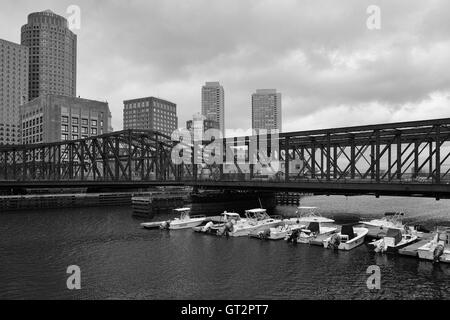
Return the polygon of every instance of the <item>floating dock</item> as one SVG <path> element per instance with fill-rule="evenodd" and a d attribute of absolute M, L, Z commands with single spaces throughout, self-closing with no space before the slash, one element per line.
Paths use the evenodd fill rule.
<path fill-rule="evenodd" d="M 58 208 L 84 207 L 99 206 L 107 206 L 128 205 L 131 203 L 132 193 L 105 193 L 89 194 L 83 193 L 81 194 L 50 194 L 46 195 L 40 194 L 30 195 L 4 196 L 0 197 L 0 211 L 11 211 L 37 209 Z"/>
<path fill-rule="evenodd" d="M 420 236 L 420 240 L 408 246 L 401 249 L 397 252 L 401 255 L 407 256 L 418 257 L 418 248 L 419 248 L 429 242 L 432 238 L 434 234 L 432 233 L 422 233 Z"/>

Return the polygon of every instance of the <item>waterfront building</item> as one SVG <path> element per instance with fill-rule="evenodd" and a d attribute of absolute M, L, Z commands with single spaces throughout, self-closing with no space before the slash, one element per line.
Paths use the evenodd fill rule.
<path fill-rule="evenodd" d="M 219 82 L 206 82 L 202 89 L 202 113 L 207 119 L 215 121 L 219 123 L 219 128 L 223 136 L 225 135 L 225 119 L 224 111 L 225 107 L 224 102 L 224 91 L 223 86 L 221 86 Z"/>
<path fill-rule="evenodd" d="M 28 98 L 30 101 L 42 95 L 48 94 L 52 94 L 68 96 L 76 96 L 76 69 L 77 47 L 77 37 L 68 27 L 67 20 L 63 17 L 56 14 L 49 10 L 41 12 L 37 12 L 29 14 L 27 24 L 23 25 L 21 29 L 21 44 L 29 47 L 29 83 L 28 87 L 29 91 Z"/>
<path fill-rule="evenodd" d="M 203 133 L 210 129 L 216 129 L 220 130 L 220 125 L 217 121 L 209 119 L 208 119 L 200 113 L 197 113 L 193 115 L 193 120 L 188 120 L 186 123 L 186 128 L 190 131 L 194 138 L 197 137 L 203 137 Z"/>
<path fill-rule="evenodd" d="M 282 120 L 281 97 L 281 93 L 277 93 L 276 89 L 257 89 L 256 93 L 252 94 L 252 128 L 256 130 L 262 129 L 271 130 L 277 130 L 282 131 Z"/>
<path fill-rule="evenodd" d="M 39 97 L 21 106 L 20 110 L 22 131 L 22 143 L 26 144 L 55 142 L 63 140 L 73 140 L 82 139 L 103 134 L 111 131 L 111 113 L 107 102 L 98 101 L 58 95 L 52 95 L 48 94 Z"/>
<path fill-rule="evenodd" d="M 176 104 L 169 101 L 153 97 L 147 97 L 145 98 L 141 98 L 124 101 L 123 118 L 124 129 L 145 129 L 157 131 L 166 135 L 171 136 L 174 131 L 178 129 L 178 122 Z"/>
<path fill-rule="evenodd" d="M 28 100 L 28 48 L 19 44 L 0 39 L 0 145 L 7 144 L 16 144 L 20 143 L 20 124 L 19 109 L 20 105 Z"/>

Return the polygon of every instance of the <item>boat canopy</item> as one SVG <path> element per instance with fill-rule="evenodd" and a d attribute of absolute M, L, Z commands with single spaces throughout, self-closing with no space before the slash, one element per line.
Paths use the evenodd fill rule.
<path fill-rule="evenodd" d="M 394 244 L 397 245 L 402 239 L 402 234 L 400 229 L 389 228 L 387 231 L 386 236 L 394 239 Z"/>
<path fill-rule="evenodd" d="M 241 216 L 237 213 L 229 212 L 227 212 L 226 211 L 221 214 L 224 215 L 234 217 L 239 217 Z"/>
<path fill-rule="evenodd" d="M 266 209 L 258 208 L 259 209 L 254 209 L 246 210 L 246 212 L 251 213 L 266 213 Z"/>
<path fill-rule="evenodd" d="M 173 210 L 180 213 L 183 212 L 187 212 L 191 210 L 191 208 L 177 208 Z"/>

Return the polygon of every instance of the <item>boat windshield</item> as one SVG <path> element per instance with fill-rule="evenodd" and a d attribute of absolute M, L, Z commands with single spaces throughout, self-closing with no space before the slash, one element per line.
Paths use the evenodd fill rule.
<path fill-rule="evenodd" d="M 236 220 L 236 221 L 241 219 L 240 215 L 238 213 L 226 212 L 226 211 L 222 213 L 223 219 L 226 221 Z"/>
<path fill-rule="evenodd" d="M 265 209 L 253 209 L 249 210 L 246 210 L 245 212 L 246 216 L 248 219 L 257 220 L 257 221 L 266 219 L 270 218 Z"/>
<path fill-rule="evenodd" d="M 182 219 L 184 218 L 188 218 L 190 214 L 190 210 L 192 209 L 188 208 L 178 208 L 173 210 L 175 211 L 175 212 L 179 214 L 180 214 L 180 218 Z"/>

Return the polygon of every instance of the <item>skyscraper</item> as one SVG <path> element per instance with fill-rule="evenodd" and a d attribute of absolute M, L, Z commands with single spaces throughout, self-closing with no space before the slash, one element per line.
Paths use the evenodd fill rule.
<path fill-rule="evenodd" d="M 4 40 L 0 40 L 0 145 L 5 144 L 16 144 L 20 143 L 20 105 L 28 101 L 28 48 L 24 46 Z"/>
<path fill-rule="evenodd" d="M 275 89 L 257 89 L 256 93 L 252 94 L 252 128 L 256 130 L 260 129 L 273 130 L 278 129 L 280 133 L 282 130 L 282 121 L 281 98 L 281 93 L 277 93 Z"/>
<path fill-rule="evenodd" d="M 123 120 L 124 129 L 148 129 L 160 132 L 169 136 L 178 128 L 178 120 L 176 110 L 176 104 L 165 100 L 153 97 L 147 97 L 145 98 L 141 98 L 124 101 Z"/>
<path fill-rule="evenodd" d="M 225 132 L 224 111 L 224 90 L 219 82 L 206 82 L 202 89 L 202 113 L 207 119 L 217 121 L 219 124 L 219 128 L 224 136 Z"/>
<path fill-rule="evenodd" d="M 28 99 L 32 100 L 42 95 L 53 94 L 76 97 L 76 67 L 77 45 L 77 37 L 73 32 L 69 30 L 67 20 L 63 17 L 56 14 L 49 10 L 32 13 L 28 16 L 28 23 L 21 28 L 21 44 L 29 47 L 29 90 Z"/>

